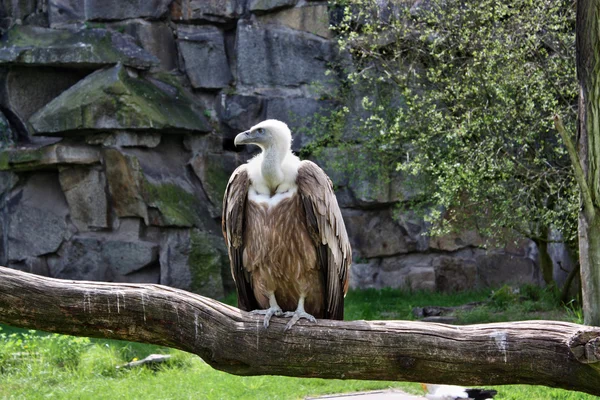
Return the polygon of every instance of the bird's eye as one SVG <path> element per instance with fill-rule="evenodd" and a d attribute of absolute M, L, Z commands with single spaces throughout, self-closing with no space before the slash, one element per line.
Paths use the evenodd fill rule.
<path fill-rule="evenodd" d="M 257 133 L 262 134 L 264 134 L 264 130 L 263 128 L 259 128 L 257 131 Z"/>

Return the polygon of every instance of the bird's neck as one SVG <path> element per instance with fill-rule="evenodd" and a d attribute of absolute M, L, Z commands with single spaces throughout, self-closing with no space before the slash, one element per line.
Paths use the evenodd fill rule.
<path fill-rule="evenodd" d="M 282 169 L 283 160 L 287 152 L 272 146 L 263 150 L 263 159 L 261 167 L 261 173 L 272 195 L 274 195 L 279 185 L 283 182 L 284 176 Z"/>

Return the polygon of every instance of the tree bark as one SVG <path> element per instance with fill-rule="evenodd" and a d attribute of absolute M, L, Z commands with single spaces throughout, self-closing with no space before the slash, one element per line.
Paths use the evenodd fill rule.
<path fill-rule="evenodd" d="M 579 218 L 580 270 L 582 286 L 584 321 L 587 325 L 600 326 L 600 138 L 600 2 L 596 0 L 578 0 L 577 5 L 576 28 L 577 68 L 580 91 L 578 136 L 578 153 L 587 186 L 579 184 L 582 194 L 583 204 Z"/>
<path fill-rule="evenodd" d="M 600 394 L 600 328 L 588 327 L 558 321 L 535 321 L 459 326 L 407 321 L 340 321 L 320 320 L 316 323 L 300 322 L 289 331 L 284 331 L 287 320 L 274 317 L 268 330 L 263 328 L 262 318 L 210 299 L 180 290 L 158 285 L 131 284 L 57 280 L 0 267 L 0 322 L 15 326 L 82 336 L 101 337 L 164 345 L 197 354 L 216 369 L 239 375 L 258 375 L 262 374 L 347 379 L 390 380 L 472 385 L 509 384 L 536 384 Z"/>

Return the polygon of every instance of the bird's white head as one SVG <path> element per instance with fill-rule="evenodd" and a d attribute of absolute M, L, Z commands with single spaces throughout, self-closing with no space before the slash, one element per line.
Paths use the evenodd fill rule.
<path fill-rule="evenodd" d="M 292 139 L 290 130 L 286 124 L 278 120 L 270 119 L 261 122 L 248 130 L 239 134 L 235 138 L 234 145 L 253 144 L 257 145 L 264 151 L 271 148 L 277 149 L 284 154 L 291 149 L 291 145 Z"/>

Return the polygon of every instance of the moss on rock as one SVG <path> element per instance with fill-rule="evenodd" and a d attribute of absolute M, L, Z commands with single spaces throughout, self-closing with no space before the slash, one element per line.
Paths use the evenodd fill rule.
<path fill-rule="evenodd" d="M 201 225 L 201 219 L 198 211 L 203 208 L 197 197 L 174 184 L 170 183 L 152 183 L 145 179 L 143 186 L 144 197 L 148 205 L 159 210 L 160 214 L 159 220 L 151 220 L 150 223 L 162 226 L 168 226 L 191 227 Z"/>
<path fill-rule="evenodd" d="M 189 260 L 189 265 L 192 281 L 191 290 L 209 297 L 218 298 L 224 297 L 223 286 L 221 274 L 222 264 L 225 260 L 223 252 L 223 246 L 214 235 L 194 229 L 191 232 L 190 238 L 191 246 Z"/>
<path fill-rule="evenodd" d="M 93 67 L 120 63 L 137 68 L 146 69 L 159 64 L 159 60 L 136 44 L 133 39 L 117 32 L 101 29 L 84 29 L 77 31 L 51 29 L 27 25 L 26 26 L 16 25 L 4 35 L 0 44 L 0 64 L 67 66 L 74 66 Z"/>
<path fill-rule="evenodd" d="M 79 131 L 85 133 L 89 131 L 118 129 L 127 130 L 160 130 L 165 133 L 174 132 L 210 132 L 210 126 L 202 114 L 196 111 L 194 103 L 181 88 L 155 79 L 152 81 L 130 75 L 124 66 L 118 65 L 111 68 L 95 72 L 67 90 L 33 115 L 29 121 L 36 135 L 62 135 Z"/>
<path fill-rule="evenodd" d="M 100 154 L 98 150 L 85 146 L 56 144 L 51 146 L 30 148 L 8 148 L 0 150 L 0 171 L 28 171 L 52 168 L 56 168 L 61 165 L 67 165 L 71 164 L 86 165 L 92 164 L 100 162 Z"/>

